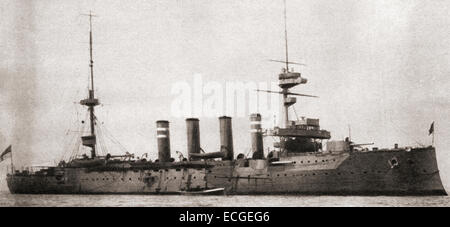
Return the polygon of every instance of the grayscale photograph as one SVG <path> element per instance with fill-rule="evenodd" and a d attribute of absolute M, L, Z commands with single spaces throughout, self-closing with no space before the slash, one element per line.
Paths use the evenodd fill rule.
<path fill-rule="evenodd" d="M 395 0 L 105 0 L 1 0 L 0 8 L 0 207 L 375 207 L 449 207 L 450 203 L 447 193 L 450 188 L 450 1 Z M 257 220 L 268 221 L 270 214 L 256 212 L 245 217 Z M 189 221 L 190 213 L 179 214 L 179 221 Z M 206 215 L 202 221 L 211 222 L 215 217 Z M 235 217 L 224 214 L 223 219 Z"/>

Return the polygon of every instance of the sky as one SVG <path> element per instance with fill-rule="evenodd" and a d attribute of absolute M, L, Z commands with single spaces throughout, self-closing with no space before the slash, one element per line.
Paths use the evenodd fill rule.
<path fill-rule="evenodd" d="M 95 91 L 102 104 L 96 110 L 97 118 L 112 136 L 128 151 L 137 155 L 148 153 L 151 159 L 156 159 L 156 120 L 170 120 L 172 156 L 177 150 L 186 153 L 186 129 L 184 117 L 174 116 L 170 106 L 177 97 L 171 92 L 175 84 L 184 83 L 194 85 L 194 75 L 201 75 L 204 83 L 214 83 L 220 87 L 231 82 L 259 82 L 269 84 L 276 81 L 283 65 L 268 61 L 268 59 L 284 60 L 284 35 L 283 4 L 282 0 L 252 0 L 230 1 L 177 0 L 145 1 L 6 0 L 0 2 L 0 150 L 12 143 L 15 166 L 55 164 L 73 150 L 74 142 L 86 109 L 77 103 L 87 95 L 89 69 L 88 18 L 82 15 L 91 11 L 98 16 L 93 18 Z M 308 83 L 297 87 L 291 91 L 321 96 L 319 99 L 297 98 L 296 114 L 320 119 L 322 128 L 331 131 L 332 138 L 338 140 L 348 136 L 350 126 L 352 140 L 358 143 L 374 142 L 376 147 L 411 146 L 428 145 L 432 143 L 427 129 L 435 121 L 435 143 L 441 176 L 446 187 L 450 186 L 450 96 L 449 63 L 450 38 L 450 2 L 443 0 L 426 1 L 416 0 L 287 0 L 287 20 L 289 51 L 289 59 L 307 66 L 292 66 L 308 79 Z M 201 147 L 208 152 L 216 151 L 220 148 L 218 116 L 200 116 Z M 248 116 L 237 116 L 232 118 L 235 153 L 247 153 L 251 145 Z M 116 143 L 105 143 L 115 155 L 122 151 Z M 265 147 L 270 147 L 273 138 L 265 138 Z M 269 123 L 272 116 L 262 116 Z M 6 163 L 0 163 L 0 168 L 6 169 Z"/>

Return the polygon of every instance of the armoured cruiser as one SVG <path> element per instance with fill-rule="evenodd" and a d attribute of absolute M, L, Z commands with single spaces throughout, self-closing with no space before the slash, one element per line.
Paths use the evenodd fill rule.
<path fill-rule="evenodd" d="M 252 148 L 252 157 L 247 157 L 243 154 L 234 155 L 232 129 L 232 118 L 225 116 L 219 118 L 220 132 L 220 152 L 203 153 L 200 142 L 199 119 L 193 118 L 186 119 L 188 157 L 177 162 L 171 156 L 169 126 L 169 121 L 157 121 L 158 159 L 152 162 L 143 158 L 135 159 L 128 153 L 118 156 L 107 154 L 101 157 L 97 151 L 98 131 L 94 109 L 100 102 L 94 95 L 94 83 L 92 53 L 92 25 L 90 35 L 90 86 L 87 97 L 79 103 L 87 107 L 89 115 L 90 133 L 81 137 L 80 143 L 90 149 L 91 156 L 74 157 L 67 162 L 62 162 L 56 166 L 39 169 L 27 168 L 23 170 L 16 170 L 12 167 L 7 176 L 7 183 L 11 193 L 94 194 L 100 193 L 105 194 L 207 194 L 211 193 L 230 194 L 315 194 L 338 195 L 446 195 L 440 179 L 434 147 L 395 147 L 391 149 L 366 149 L 348 139 L 341 141 L 329 141 L 331 137 L 330 132 L 320 128 L 319 119 L 303 118 L 293 122 L 289 117 L 289 108 L 297 102 L 295 96 L 310 96 L 304 94 L 294 93 L 288 90 L 298 85 L 306 84 L 308 80 L 299 73 L 289 69 L 286 38 L 286 66 L 278 76 L 280 91 L 267 91 L 281 94 L 283 99 L 283 126 L 265 130 L 261 128 L 261 115 L 256 113 L 250 116 L 250 128 Z M 263 136 L 271 136 L 280 138 L 266 157 L 263 147 Z"/>

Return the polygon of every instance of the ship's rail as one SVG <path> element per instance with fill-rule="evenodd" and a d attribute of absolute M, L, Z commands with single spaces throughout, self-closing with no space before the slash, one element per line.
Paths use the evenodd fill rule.
<path fill-rule="evenodd" d="M 212 167 L 216 165 L 214 161 L 205 162 L 203 161 L 184 161 L 180 162 L 167 163 L 151 162 L 131 162 L 109 163 L 104 165 L 94 166 L 87 168 L 88 171 L 117 171 L 130 170 L 128 169 L 135 170 L 150 170 L 173 169 L 177 169 L 194 168 L 199 169 L 208 168 Z"/>
<path fill-rule="evenodd" d="M 298 128 L 277 128 L 269 131 L 268 130 L 267 135 L 273 136 L 286 137 L 300 137 L 309 138 L 326 139 L 330 139 L 331 137 L 330 132 L 329 132 L 325 130 L 306 130 Z"/>
<path fill-rule="evenodd" d="M 9 174 L 20 175 L 31 175 L 38 174 L 53 167 L 54 166 L 25 166 L 18 168 L 9 166 L 11 167 L 8 168 L 8 172 Z"/>

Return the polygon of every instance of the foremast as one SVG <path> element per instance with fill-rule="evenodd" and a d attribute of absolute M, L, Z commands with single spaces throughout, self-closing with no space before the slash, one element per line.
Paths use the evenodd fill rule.
<path fill-rule="evenodd" d="M 321 146 L 315 139 L 330 139 L 330 134 L 327 130 L 320 130 L 319 119 L 301 118 L 300 120 L 297 115 L 297 121 L 291 121 L 289 118 L 289 108 L 297 102 L 296 96 L 307 97 L 313 97 L 317 98 L 317 96 L 291 92 L 290 89 L 302 84 L 307 84 L 307 78 L 302 77 L 301 73 L 294 71 L 294 69 L 289 67 L 291 64 L 300 65 L 305 65 L 303 64 L 289 61 L 288 48 L 287 17 L 287 13 L 286 0 L 284 0 L 284 22 L 285 60 L 271 60 L 271 61 L 283 63 L 286 65 L 278 76 L 280 91 L 258 90 L 259 91 L 282 94 L 282 116 L 280 119 L 280 125 L 272 130 L 269 130 L 267 135 L 280 137 L 280 142 L 273 146 L 283 149 L 281 151 L 300 152 L 318 151 Z"/>
<path fill-rule="evenodd" d="M 83 145 L 86 146 L 91 147 L 91 158 L 96 158 L 96 141 L 95 124 L 95 120 L 94 107 L 99 105 L 99 100 L 95 98 L 94 91 L 94 85 L 93 62 L 94 64 L 93 57 L 93 50 L 92 45 L 93 47 L 92 30 L 92 17 L 95 16 L 90 13 L 86 16 L 89 16 L 89 20 L 90 28 L 89 33 L 90 61 L 89 65 L 90 69 L 90 86 L 88 90 L 88 98 L 80 101 L 80 104 L 88 107 L 90 122 L 90 135 L 84 136 L 81 137 Z"/>
<path fill-rule="evenodd" d="M 279 75 L 279 87 L 283 90 L 279 91 L 257 90 L 260 91 L 265 92 L 282 94 L 283 98 L 283 117 L 280 123 L 281 128 L 285 128 L 289 126 L 289 107 L 296 103 L 296 98 L 290 96 L 318 97 L 317 96 L 295 93 L 290 92 L 289 89 L 294 87 L 298 85 L 307 83 L 307 79 L 302 77 L 301 78 L 301 73 L 295 72 L 294 69 L 289 69 L 289 64 L 304 65 L 304 64 L 292 62 L 289 61 L 288 50 L 288 44 L 287 23 L 287 19 L 286 0 L 284 0 L 284 19 L 285 57 L 285 61 L 279 60 L 271 60 L 271 61 L 283 63 L 285 64 L 285 69 L 284 67 Z"/>

